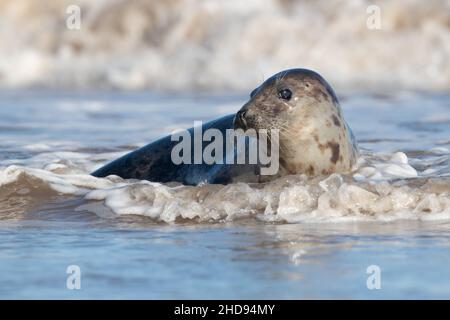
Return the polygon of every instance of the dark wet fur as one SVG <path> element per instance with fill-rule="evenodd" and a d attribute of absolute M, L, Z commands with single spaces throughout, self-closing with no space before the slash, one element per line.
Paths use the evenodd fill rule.
<path fill-rule="evenodd" d="M 188 185 L 196 185 L 202 182 L 209 183 L 226 184 L 232 181 L 233 178 L 246 173 L 253 174 L 258 172 L 256 165 L 212 164 L 214 165 L 200 164 L 193 164 L 193 155 L 191 161 L 192 164 L 182 164 L 178 165 L 174 164 L 171 158 L 171 152 L 174 146 L 180 142 L 171 140 L 171 136 L 169 135 L 149 144 L 118 159 L 95 171 L 92 175 L 98 177 L 105 177 L 111 175 L 116 175 L 126 179 L 131 179 L 148 180 L 154 182 L 178 182 Z M 209 128 L 214 128 L 219 129 L 225 137 L 225 130 L 233 128 L 234 114 L 207 123 L 203 125 L 203 132 Z M 191 138 L 193 147 L 193 128 L 190 128 Z M 203 150 L 209 142 L 203 142 Z M 225 149 L 225 138 L 224 140 L 224 151 Z"/>

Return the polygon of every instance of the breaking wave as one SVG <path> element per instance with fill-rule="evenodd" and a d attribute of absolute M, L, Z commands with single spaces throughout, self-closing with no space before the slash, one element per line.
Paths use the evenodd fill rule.
<path fill-rule="evenodd" d="M 247 90 L 279 70 L 292 67 L 304 67 L 316 70 L 340 90 L 345 89 L 396 90 L 400 88 L 428 90 L 450 90 L 450 2 L 443 0 L 428 1 L 412 0 L 397 2 L 386 0 L 376 2 L 381 11 L 381 30 L 367 29 L 368 7 L 374 3 L 366 0 L 352 1 L 233 0 L 184 0 L 116 0 L 112 1 L 66 0 L 39 1 L 19 0 L 0 0 L 0 86 L 11 88 L 23 87 L 70 88 L 104 88 L 168 90 L 189 90 L 202 88 L 222 90 Z M 81 7 L 81 30 L 69 30 L 66 26 L 67 6 L 77 4 Z"/>
<path fill-rule="evenodd" d="M 425 220 L 450 220 L 450 151 L 445 148 L 439 148 L 413 159 L 400 152 L 389 155 L 365 153 L 359 160 L 359 169 L 351 174 L 339 174 L 310 178 L 303 175 L 286 176 L 264 184 L 235 183 L 228 185 L 213 185 L 189 186 L 164 184 L 133 180 L 124 180 L 118 177 L 96 178 L 87 174 L 85 170 L 99 166 L 96 162 L 83 161 L 83 170 L 79 165 L 62 160 L 56 161 L 41 168 L 35 168 L 13 165 L 0 169 L 0 197 L 2 201 L 2 219 L 21 219 L 23 213 L 54 197 L 73 197 L 83 200 L 72 209 L 92 212 L 102 217 L 112 217 L 126 215 L 137 215 L 149 217 L 155 221 L 168 222 L 220 222 L 247 219 L 278 223 L 364 221 L 388 221 L 402 219 Z"/>

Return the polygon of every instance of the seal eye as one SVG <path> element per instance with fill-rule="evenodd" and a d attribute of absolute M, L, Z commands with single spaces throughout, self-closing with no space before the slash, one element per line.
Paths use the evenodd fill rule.
<path fill-rule="evenodd" d="M 290 100 L 292 96 L 292 94 L 291 90 L 287 89 L 283 89 L 278 92 L 278 97 L 281 99 L 286 100 Z"/>

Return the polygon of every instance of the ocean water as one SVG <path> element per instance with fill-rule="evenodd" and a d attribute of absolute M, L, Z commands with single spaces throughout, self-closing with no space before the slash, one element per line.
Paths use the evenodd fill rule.
<path fill-rule="evenodd" d="M 3 90 L 0 96 L 0 298 L 60 298 L 71 299 L 162 298 L 288 299 L 305 298 L 450 298 L 450 169 L 450 95 L 443 93 L 423 93 L 415 91 L 400 91 L 395 94 L 344 93 L 340 98 L 346 120 L 352 128 L 362 151 L 357 170 L 350 174 L 308 178 L 302 175 L 284 177 L 264 184 L 205 185 L 193 187 L 166 185 L 142 181 L 91 177 L 89 173 L 111 160 L 176 129 L 191 127 L 196 120 L 206 121 L 237 111 L 249 97 L 239 94 L 159 94 L 144 92 L 126 92 L 92 91 L 86 92 Z M 81 290 L 67 289 L 67 267 L 77 265 L 81 271 Z M 381 272 L 381 288 L 369 290 L 367 268 L 376 265 Z"/>

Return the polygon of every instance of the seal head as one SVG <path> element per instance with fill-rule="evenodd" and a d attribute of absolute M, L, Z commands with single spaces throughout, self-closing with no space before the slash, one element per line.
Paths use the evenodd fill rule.
<path fill-rule="evenodd" d="M 304 173 L 311 176 L 336 172 L 349 172 L 356 163 L 358 151 L 355 139 L 349 127 L 343 118 L 343 114 L 337 98 L 332 88 L 320 75 L 313 71 L 305 69 L 290 69 L 276 74 L 268 79 L 252 92 L 249 100 L 237 113 L 234 120 L 234 129 L 253 129 L 257 130 L 266 129 L 269 133 L 275 129 L 279 132 L 279 154 L 280 166 L 284 171 L 279 174 L 293 174 Z"/>

